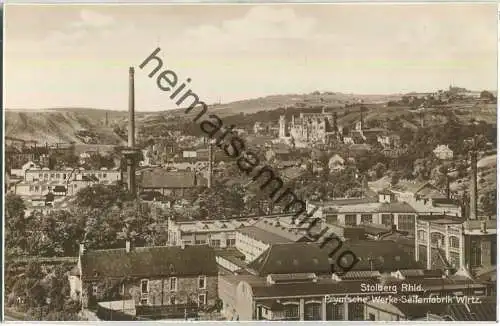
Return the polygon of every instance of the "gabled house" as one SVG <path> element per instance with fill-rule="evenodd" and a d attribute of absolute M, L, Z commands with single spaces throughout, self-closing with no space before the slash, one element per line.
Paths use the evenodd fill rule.
<path fill-rule="evenodd" d="M 330 171 L 340 171 L 344 169 L 345 168 L 344 163 L 345 165 L 345 160 L 339 155 L 338 154 L 334 154 L 329 160 L 328 164 Z"/>
<path fill-rule="evenodd" d="M 149 170 L 145 170 L 141 173 L 139 186 L 140 185 L 141 192 L 157 191 L 164 195 L 174 194 L 176 193 L 181 195 L 188 189 L 206 185 L 206 180 L 200 175 L 195 172 L 189 171 L 170 171 L 160 168 Z"/>
<path fill-rule="evenodd" d="M 69 277 L 71 297 L 75 300 L 80 300 L 84 308 L 90 307 L 98 303 L 120 300 L 127 301 L 133 300 L 136 307 L 137 314 L 155 312 L 167 316 L 189 309 L 198 308 L 200 311 L 215 304 L 217 297 L 218 272 L 214 249 L 206 246 L 168 247 L 142 247 L 132 248 L 129 241 L 124 248 L 100 250 L 87 250 L 81 245 L 77 266 L 71 271 Z"/>
<path fill-rule="evenodd" d="M 447 146 L 449 145 L 441 145 L 443 144 L 439 145 L 433 150 L 434 155 L 438 158 L 442 160 L 448 160 L 453 158 L 453 151 Z"/>

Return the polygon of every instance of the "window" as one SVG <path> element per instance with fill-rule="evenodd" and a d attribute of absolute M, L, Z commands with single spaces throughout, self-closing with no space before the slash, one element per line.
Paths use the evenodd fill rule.
<path fill-rule="evenodd" d="M 373 223 L 373 218 L 372 214 L 362 214 L 361 217 L 361 224 L 369 224 Z"/>
<path fill-rule="evenodd" d="M 326 219 L 327 223 L 334 224 L 338 222 L 338 216 L 335 214 L 328 214 L 326 217 Z"/>
<path fill-rule="evenodd" d="M 451 248 L 459 248 L 459 238 L 454 236 L 451 236 L 449 239 L 449 244 Z"/>
<path fill-rule="evenodd" d="M 460 254 L 459 254 L 455 252 L 450 252 L 450 263 L 453 267 L 458 268 L 460 267 Z"/>
<path fill-rule="evenodd" d="M 198 279 L 198 288 L 201 289 L 206 289 L 206 276 L 199 276 Z"/>
<path fill-rule="evenodd" d="M 348 317 L 349 321 L 354 320 L 363 320 L 364 318 L 364 304 L 360 303 L 348 303 Z"/>
<path fill-rule="evenodd" d="M 431 242 L 432 246 L 443 247 L 443 242 L 444 238 L 442 234 L 435 232 L 433 233 L 431 233 Z"/>
<path fill-rule="evenodd" d="M 93 284 L 92 287 L 92 294 L 93 296 L 97 296 L 98 292 L 98 286 L 95 284 Z"/>
<path fill-rule="evenodd" d="M 491 261 L 490 261 L 492 265 L 496 265 L 497 246 L 497 241 L 495 237 L 494 239 L 491 240 Z"/>
<path fill-rule="evenodd" d="M 382 214 L 382 224 L 388 226 L 392 226 L 394 223 L 394 216 L 391 214 Z"/>
<path fill-rule="evenodd" d="M 175 277 L 171 277 L 170 280 L 170 291 L 177 291 L 177 278 Z"/>
<path fill-rule="evenodd" d="M 171 305 L 175 305 L 176 303 L 176 297 L 174 296 L 170 296 L 169 301 L 169 302 Z"/>
<path fill-rule="evenodd" d="M 284 311 L 285 309 L 285 318 L 288 319 L 295 319 L 299 318 L 299 306 L 297 305 L 287 304 L 289 305 L 285 305 Z"/>
<path fill-rule="evenodd" d="M 198 297 L 198 304 L 201 305 L 205 305 L 206 303 L 206 294 L 200 294 Z"/>
<path fill-rule="evenodd" d="M 219 248 L 221 244 L 221 241 L 219 240 L 210 240 L 210 246 L 212 247 Z"/>
<path fill-rule="evenodd" d="M 375 321 L 375 315 L 371 313 L 369 313 L 369 320 L 371 321 Z"/>
<path fill-rule="evenodd" d="M 398 216 L 398 228 L 399 230 L 408 231 L 413 233 L 415 228 L 415 219 L 414 215 L 404 215 L 402 214 Z"/>
<path fill-rule="evenodd" d="M 235 239 L 227 239 L 226 242 L 226 246 L 230 247 L 235 246 Z"/>
<path fill-rule="evenodd" d="M 145 294 L 149 293 L 149 280 L 145 279 L 146 280 L 141 280 L 141 294 Z"/>
<path fill-rule="evenodd" d="M 58 173 L 56 175 L 57 180 L 58 179 L 62 176 Z"/>
<path fill-rule="evenodd" d="M 471 267 L 476 267 L 481 266 L 481 245 L 480 241 L 476 240 L 472 240 L 471 243 L 471 256 L 470 261 Z"/>
<path fill-rule="evenodd" d="M 55 176 L 55 174 L 53 173 L 52 174 L 51 172 L 50 177 L 52 180 Z"/>
<path fill-rule="evenodd" d="M 345 225 L 350 226 L 355 226 L 357 225 L 356 220 L 356 215 L 354 214 L 350 215 L 345 215 Z"/>
<path fill-rule="evenodd" d="M 107 176 L 106 172 L 105 174 L 104 172 L 102 175 L 103 178 L 106 178 Z"/>
<path fill-rule="evenodd" d="M 420 230 L 418 232 L 418 240 L 422 240 L 422 241 L 426 240 L 427 235 L 426 231 Z"/>

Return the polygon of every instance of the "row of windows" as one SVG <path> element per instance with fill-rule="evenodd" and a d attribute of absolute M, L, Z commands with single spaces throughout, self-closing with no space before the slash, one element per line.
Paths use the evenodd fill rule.
<path fill-rule="evenodd" d="M 415 215 L 405 215 L 403 214 L 398 216 L 398 229 L 408 231 L 414 230 L 415 224 Z M 395 218 L 393 214 L 381 214 L 381 224 L 388 226 L 392 226 L 395 222 Z M 344 224 L 348 226 L 357 226 L 357 214 L 346 214 Z M 361 224 L 370 224 L 374 223 L 373 214 L 361 214 Z M 338 215 L 327 215 L 326 220 L 331 223 L 336 223 L 338 220 Z"/>
<path fill-rule="evenodd" d="M 155 297 L 151 298 L 153 302 L 150 301 L 149 296 L 143 295 L 142 294 L 140 301 L 141 305 L 145 305 L 151 303 L 154 305 L 158 302 L 162 302 L 160 301 L 155 300 Z M 198 294 L 198 304 L 200 305 L 204 305 L 207 303 L 206 300 L 206 293 L 202 293 Z M 175 305 L 179 303 L 179 301 L 175 295 L 171 295 L 168 300 L 167 304 L 171 305 Z"/>
<path fill-rule="evenodd" d="M 431 234 L 431 243 L 432 245 L 441 247 L 444 246 L 444 236 L 439 233 L 435 232 Z M 458 237 L 454 236 L 449 236 L 449 247 L 457 249 L 460 248 L 460 240 Z M 419 230 L 417 234 L 418 240 L 425 241 L 427 240 L 427 232 L 422 230 Z"/>
<path fill-rule="evenodd" d="M 170 291 L 175 292 L 177 291 L 177 287 L 178 281 L 177 277 L 170 277 L 168 282 Z M 149 293 L 150 288 L 149 287 L 149 281 L 148 279 L 144 279 L 142 280 L 141 281 L 141 294 L 145 294 Z M 202 276 L 204 275 L 198 277 L 198 289 L 202 289 L 200 290 L 206 289 L 206 276 Z"/>
<path fill-rule="evenodd" d="M 69 174 L 65 173 L 39 173 L 38 176 L 41 179 L 58 179 L 62 178 L 64 181 L 68 176 L 69 178 Z M 82 173 L 82 176 L 90 176 L 100 178 L 107 178 L 107 173 Z"/>

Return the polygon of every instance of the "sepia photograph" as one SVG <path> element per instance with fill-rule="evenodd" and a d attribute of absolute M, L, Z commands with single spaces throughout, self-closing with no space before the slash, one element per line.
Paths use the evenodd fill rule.
<path fill-rule="evenodd" d="M 345 321 L 412 322 L 497 321 L 497 170 L 498 8 L 496 3 L 358 3 L 76 4 L 3 4 L 4 207 L 3 230 L 3 321 L 82 321 L 93 324 L 99 321 Z"/>

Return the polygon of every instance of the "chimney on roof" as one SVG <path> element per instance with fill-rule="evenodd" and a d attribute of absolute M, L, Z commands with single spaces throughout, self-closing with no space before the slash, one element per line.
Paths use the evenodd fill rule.
<path fill-rule="evenodd" d="M 477 218 L 477 152 L 473 150 L 470 154 L 471 158 L 471 169 L 470 192 L 470 204 L 469 219 L 472 220 L 476 220 Z"/>
<path fill-rule="evenodd" d="M 129 240 L 126 240 L 126 246 L 125 244 L 126 251 L 128 254 L 131 250 L 131 244 Z"/>

